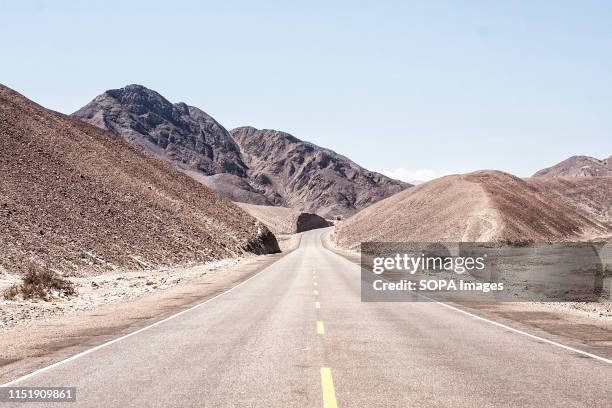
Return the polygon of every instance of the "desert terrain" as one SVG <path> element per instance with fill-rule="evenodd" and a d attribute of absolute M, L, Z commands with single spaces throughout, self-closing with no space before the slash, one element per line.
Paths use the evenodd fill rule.
<path fill-rule="evenodd" d="M 556 390 L 579 381 L 598 384 L 596 393 L 581 390 L 580 400 L 599 405 L 606 397 L 607 364 L 612 364 L 612 305 L 607 297 L 599 302 L 460 303 L 378 304 L 361 301 L 358 244 L 368 241 L 489 241 L 523 245 L 535 242 L 606 240 L 612 236 L 610 176 L 600 168 L 610 160 L 572 159 L 525 180 L 493 169 L 442 177 L 414 187 L 363 169 L 345 157 L 282 132 L 244 127 L 228 131 L 203 111 L 185 104 L 173 104 L 144 87 L 132 86 L 104 93 L 71 117 L 45 109 L 8 88 L 0 87 L 0 130 L 6 142 L 0 147 L 0 191 L 0 248 L 0 378 L 10 384 L 38 385 L 60 380 L 78 386 L 84 406 L 97 406 L 116 382 L 130 385 L 116 394 L 122 399 L 144 386 L 139 379 L 156 375 L 164 385 L 139 396 L 137 403 L 201 401 L 196 391 L 208 386 L 207 400 L 226 406 L 228 394 L 249 391 L 250 405 L 259 406 L 287 387 L 297 390 L 291 400 L 308 406 L 316 381 L 307 378 L 312 365 L 333 364 L 343 374 L 337 388 L 344 401 L 366 406 L 380 401 L 379 388 L 393 383 L 387 372 L 380 372 L 380 358 L 402 362 L 396 373 L 404 378 L 415 369 L 453 379 L 459 371 L 466 382 L 451 392 L 429 385 L 431 393 L 445 399 L 460 395 L 466 406 L 496 403 L 489 396 L 464 393 L 476 373 L 493 374 L 498 356 L 515 362 L 500 380 L 488 384 L 500 393 L 509 379 L 520 384 L 528 367 L 538 379 L 546 378 L 546 398 L 555 402 L 568 400 Z M 283 378 L 275 378 L 274 395 L 259 399 L 267 372 L 261 358 L 283 367 Z M 316 349 L 326 356 L 340 344 L 343 350 L 327 361 L 313 363 L 304 351 Z M 572 363 L 573 370 L 548 378 L 551 368 Z M 402 351 L 408 345 L 429 351 L 416 358 Z M 412 394 L 394 392 L 406 405 L 415 403 Z M 467 355 L 486 356 L 466 368 Z M 190 396 L 173 394 L 177 380 Z M 544 356 L 545 363 L 532 367 L 535 356 Z M 374 383 L 366 381 L 374 371 L 381 380 Z M 172 378 L 162 374 L 181 365 Z M 366 392 L 357 391 L 351 384 L 360 384 Z M 229 372 L 235 381 L 225 384 Z M 449 360 L 457 369 L 448 370 Z"/>
<path fill-rule="evenodd" d="M 365 169 L 333 151 L 299 139 L 285 132 L 267 129 L 261 130 L 246 126 L 229 131 L 213 118 L 198 108 L 182 103 L 172 103 L 156 92 L 140 85 L 129 85 L 123 88 L 108 90 L 77 111 L 72 116 L 113 133 L 140 149 L 169 161 L 203 184 L 234 201 L 260 205 L 284 206 L 327 217 L 352 214 L 381 199 L 407 188 L 411 185 Z"/>
<path fill-rule="evenodd" d="M 248 253 L 268 253 L 278 251 L 278 246 L 272 232 L 237 206 L 163 162 L 134 149 L 122 140 L 98 128 L 58 113 L 45 109 L 2 85 L 0 89 L 0 129 L 4 142 L 0 148 L 1 191 L 0 266 L 5 273 L 22 273 L 33 263 L 66 274 L 106 272 L 122 268 L 144 268 L 220 260 Z"/>
<path fill-rule="evenodd" d="M 499 171 L 480 171 L 463 175 L 446 176 L 414 187 L 383 200 L 339 223 L 334 234 L 335 240 L 340 247 L 355 249 L 363 241 L 407 241 L 470 241 L 527 242 L 592 239 L 608 236 L 611 231 L 609 223 L 604 219 L 593 217 L 580 205 L 565 196 L 572 196 L 572 192 L 554 193 L 550 181 L 527 181 Z M 596 203 L 592 207 L 601 208 L 598 188 L 587 188 Z"/>

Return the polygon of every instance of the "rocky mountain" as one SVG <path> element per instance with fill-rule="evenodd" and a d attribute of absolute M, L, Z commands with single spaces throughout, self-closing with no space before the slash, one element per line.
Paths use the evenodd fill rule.
<path fill-rule="evenodd" d="M 608 236 L 612 233 L 610 225 L 600 221 L 544 188 L 539 190 L 536 185 L 506 173 L 495 171 L 479 171 L 473 173 L 442 177 L 398 193 L 359 212 L 341 223 L 336 229 L 334 238 L 339 245 L 348 248 L 357 248 L 361 242 L 371 241 L 392 242 L 478 241 L 487 242 L 539 242 L 590 239 L 595 237 Z"/>
<path fill-rule="evenodd" d="M 298 139 L 287 133 L 273 130 L 259 130 L 252 127 L 241 127 L 231 131 L 232 136 L 239 146 L 244 162 L 248 166 L 251 183 L 266 196 L 271 203 L 318 213 L 323 216 L 342 214 L 349 214 L 402 190 L 408 186 L 406 183 L 390 179 L 380 174 L 362 168 L 347 158 L 332 151 Z"/>
<path fill-rule="evenodd" d="M 162 156 L 186 168 L 196 170 L 205 175 L 211 175 L 219 173 L 227 173 L 244 177 L 247 169 L 242 161 L 237 147 L 228 131 L 211 117 L 201 110 L 183 103 L 172 104 L 156 92 L 139 85 L 129 85 L 123 88 L 107 91 L 71 115 L 120 136 L 132 144 L 140 148 Z"/>
<path fill-rule="evenodd" d="M 265 226 L 231 202 L 179 171 L 172 165 L 144 154 L 110 133 L 76 119 L 45 109 L 6 87 L 0 85 L 0 192 L 0 271 L 23 272 L 32 262 L 61 272 L 92 273 L 119 268 L 142 268 L 232 257 L 248 252 L 265 253 L 279 251 L 276 239 Z M 197 135 L 181 138 L 177 146 L 196 145 L 206 152 L 205 144 L 217 134 L 214 122 L 206 119 L 209 127 L 198 127 Z M 170 108 L 157 99 L 157 112 L 164 112 L 173 117 L 174 128 L 168 127 L 168 144 L 172 132 L 183 133 L 182 126 L 196 126 L 179 114 L 190 109 Z M 112 109 L 113 117 L 125 119 L 135 115 L 140 119 L 130 123 L 143 132 L 158 117 L 153 114 L 118 111 Z M 204 153 L 197 161 L 206 169 L 221 169 L 224 162 Z M 162 128 L 148 133 L 152 144 L 164 145 Z M 232 153 L 236 148 L 231 140 L 214 139 Z M 105 105 L 105 98 L 99 98 L 98 102 Z M 99 114 L 95 120 L 104 120 Z"/>
<path fill-rule="evenodd" d="M 586 156 L 573 156 L 553 166 L 541 170 L 535 173 L 532 177 L 589 177 L 612 176 L 612 156 L 602 160 Z"/>
<path fill-rule="evenodd" d="M 325 216 L 348 215 L 406 188 L 410 185 L 367 170 L 335 152 L 298 139 L 286 133 L 272 130 L 259 130 L 249 127 L 238 128 L 229 132 L 211 117 L 200 110 L 182 103 L 172 104 L 156 92 L 138 85 L 130 85 L 125 88 L 107 91 L 78 111 L 73 116 L 114 133 L 142 149 L 164 157 L 178 166 L 189 175 L 234 201 L 263 205 L 270 205 L 291 207 Z"/>

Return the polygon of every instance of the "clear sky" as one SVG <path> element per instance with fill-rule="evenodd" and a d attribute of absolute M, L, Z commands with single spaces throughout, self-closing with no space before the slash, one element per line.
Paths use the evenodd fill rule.
<path fill-rule="evenodd" d="M 0 0 L 2 50 L 0 65 L 0 81 L 45 106 L 69 114 L 105 90 L 136 82 L 154 89 L 173 102 L 183 101 L 207 111 L 228 129 L 243 125 L 283 130 L 347 156 L 363 166 L 408 179 L 421 179 L 451 173 L 494 167 L 523 177 L 577 153 L 602 158 L 612 155 L 612 3 L 605 1 L 396 1 L 280 1 L 276 2 L 256 1 L 8 1 Z"/>

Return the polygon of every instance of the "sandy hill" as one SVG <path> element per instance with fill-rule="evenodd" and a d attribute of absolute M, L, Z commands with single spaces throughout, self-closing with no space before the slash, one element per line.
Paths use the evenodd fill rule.
<path fill-rule="evenodd" d="M 284 132 L 243 127 L 229 132 L 210 116 L 197 108 L 181 103 L 172 103 L 156 92 L 139 85 L 130 85 L 123 88 L 107 91 L 73 114 L 73 116 L 120 136 L 135 146 L 161 156 L 175 164 L 202 183 L 234 201 L 263 205 L 270 205 L 290 207 L 327 216 L 351 214 L 379 200 L 409 187 L 407 184 L 364 169 L 348 159 L 332 151 L 298 139 Z"/>
<path fill-rule="evenodd" d="M 612 176 L 612 156 L 602 160 L 586 156 L 573 156 L 553 166 L 541 170 L 535 173 L 532 177 L 589 177 Z"/>
<path fill-rule="evenodd" d="M 340 224 L 335 233 L 335 239 L 340 246 L 354 248 L 364 241 L 538 241 L 582 239 L 609 233 L 609 228 L 592 219 L 585 213 L 545 191 L 540 190 L 521 179 L 499 171 L 479 171 L 473 173 L 443 177 L 406 190 L 366 208 Z"/>
<path fill-rule="evenodd" d="M 0 265 L 2 269 L 16 271 L 33 261 L 61 271 L 98 271 L 115 267 L 136 267 L 205 261 L 238 255 L 246 251 L 265 253 L 279 250 L 276 239 L 263 225 L 239 208 L 165 162 L 143 154 L 107 132 L 83 122 L 43 108 L 0 84 L 0 174 Z"/>
<path fill-rule="evenodd" d="M 327 227 L 332 224 L 317 214 L 307 213 L 291 208 L 276 206 L 266 206 L 243 203 L 236 203 L 242 208 L 254 217 L 261 221 L 265 225 L 275 234 L 290 234 L 307 231 L 314 229 Z"/>

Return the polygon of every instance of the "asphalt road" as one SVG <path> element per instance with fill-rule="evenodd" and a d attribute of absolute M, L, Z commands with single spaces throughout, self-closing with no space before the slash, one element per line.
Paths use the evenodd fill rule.
<path fill-rule="evenodd" d="M 228 293 L 145 330 L 48 369 L 14 385 L 21 386 L 71 386 L 77 388 L 77 402 L 53 406 L 80 407 L 323 407 L 443 407 L 517 406 L 549 407 L 603 407 L 612 404 L 612 365 L 506 329 L 434 303 L 360 303 L 360 276 L 358 266 L 324 248 L 320 241 L 321 230 L 304 233 L 300 247 Z M 30 404 L 24 405 L 40 407 L 45 403 Z M 12 408 L 21 404 L 5 403 Z"/>

